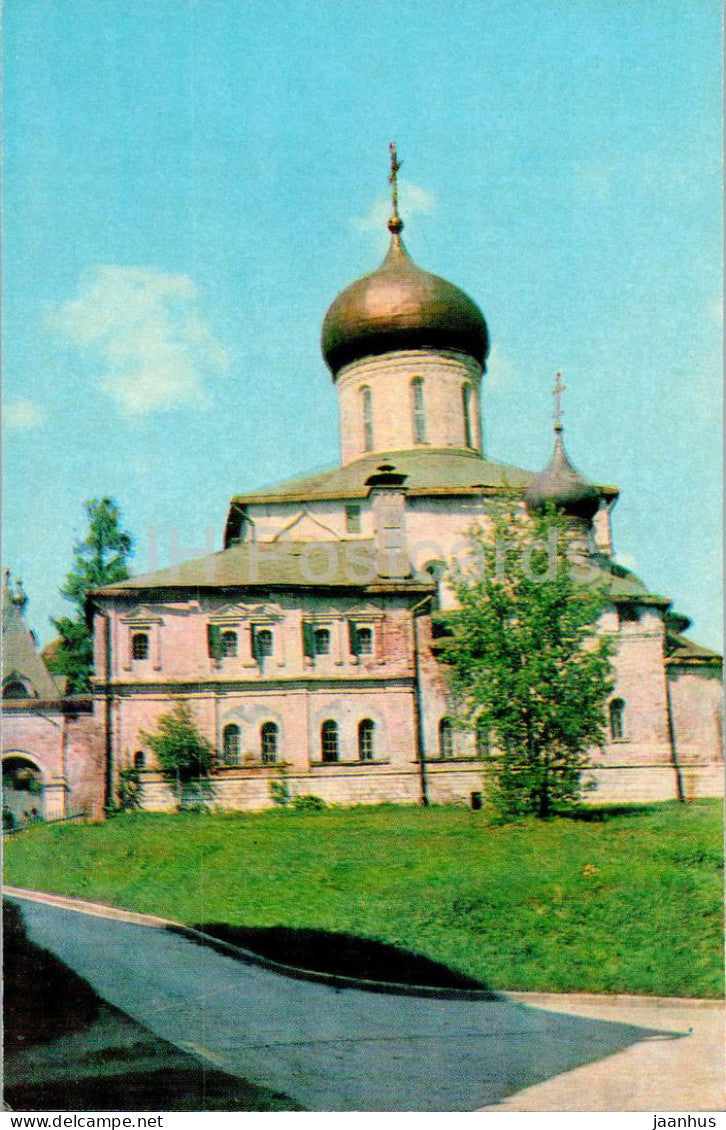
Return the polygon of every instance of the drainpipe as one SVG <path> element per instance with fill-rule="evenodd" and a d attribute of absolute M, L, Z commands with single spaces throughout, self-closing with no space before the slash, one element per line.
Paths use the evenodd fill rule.
<path fill-rule="evenodd" d="M 104 796 L 104 808 L 108 809 L 114 802 L 114 765 L 112 732 L 113 728 L 112 719 L 112 697 L 110 687 L 113 676 L 112 665 L 111 628 L 110 617 L 104 611 L 104 618 L 105 676 L 104 709 L 105 717 L 104 721 L 105 735 L 106 773 Z"/>
<path fill-rule="evenodd" d="M 433 599 L 433 595 L 427 595 L 411 609 L 413 626 L 413 642 L 415 675 L 414 682 L 414 708 L 417 757 L 420 769 L 421 799 L 422 806 L 429 806 L 428 782 L 426 767 L 426 756 L 425 733 L 423 718 L 423 705 L 421 679 L 420 654 L 417 612 Z"/>
<path fill-rule="evenodd" d="M 683 780 L 678 758 L 675 722 L 672 701 L 670 682 L 668 675 L 668 670 L 666 666 L 665 673 L 667 714 L 668 729 L 671 758 L 676 778 L 677 798 L 679 802 L 684 803 L 686 798 L 684 789 Z"/>

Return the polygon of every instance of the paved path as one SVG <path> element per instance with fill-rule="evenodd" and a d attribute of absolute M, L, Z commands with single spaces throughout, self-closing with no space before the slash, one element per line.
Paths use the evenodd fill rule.
<path fill-rule="evenodd" d="M 662 1022 L 658 1009 L 629 1015 L 625 1024 L 617 1010 L 589 1016 L 586 1001 L 578 1008 L 559 996 L 537 1001 L 511 995 L 492 1001 L 406 997 L 304 982 L 227 957 L 165 930 L 163 920 L 110 911 L 101 918 L 91 905 L 69 909 L 70 901 L 40 902 L 21 897 L 19 901 L 31 941 L 48 949 L 90 983 L 101 996 L 159 1036 L 226 1071 L 289 1095 L 307 1109 L 321 1111 L 467 1111 L 503 1104 L 500 1109 L 621 1110 L 652 1109 L 654 1104 L 632 1105 L 630 1084 L 604 1090 L 599 1102 L 617 1098 L 631 1105 L 566 1105 L 582 1101 L 576 1071 L 594 1072 L 596 1077 L 626 1054 L 641 1052 L 644 1059 L 634 1061 L 639 1070 L 654 1059 L 668 1065 L 669 1050 L 687 1046 L 696 1008 L 682 1010 L 682 1026 Z M 538 1099 L 537 1088 L 557 1086 L 558 1078 L 575 1082 L 556 1093 L 561 1106 L 517 1106 L 518 1091 Z M 668 1095 L 685 1101 L 655 1104 L 660 1109 L 721 1109 L 698 1101 L 706 1096 L 689 1089 L 675 1087 Z"/>

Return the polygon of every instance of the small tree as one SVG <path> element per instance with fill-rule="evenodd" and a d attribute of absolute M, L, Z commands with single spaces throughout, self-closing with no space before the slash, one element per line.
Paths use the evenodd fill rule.
<path fill-rule="evenodd" d="M 72 692 L 87 692 L 90 688 L 90 679 L 93 669 L 93 644 L 92 633 L 86 622 L 85 603 L 88 591 L 128 578 L 128 562 L 133 552 L 133 538 L 123 529 L 118 505 L 111 497 L 89 500 L 83 505 L 90 524 L 85 538 L 75 543 L 73 566 L 59 592 L 74 606 L 75 615 L 51 620 L 60 638 L 50 660 L 51 669 L 56 673 L 66 675 L 68 679 L 68 689 Z"/>
<path fill-rule="evenodd" d="M 200 733 L 189 705 L 182 701 L 177 701 L 169 712 L 159 717 L 155 731 L 141 731 L 141 736 L 155 754 L 160 768 L 166 779 L 175 783 L 178 804 L 181 805 L 184 784 L 192 780 L 208 777 L 216 763 L 216 752 L 214 746 Z"/>
<path fill-rule="evenodd" d="M 491 742 L 487 759 L 494 803 L 506 817 L 531 812 L 542 818 L 575 804 L 581 797 L 583 771 L 590 763 L 588 749 L 603 743 L 606 701 L 612 686 L 610 676 L 611 640 L 597 634 L 597 621 L 605 601 L 597 581 L 603 574 L 585 562 L 567 520 L 552 509 L 532 518 L 512 509 L 496 518 L 492 539 L 479 528 L 470 530 L 474 553 L 467 567 L 455 567 L 450 580 L 460 606 L 447 617 L 452 635 L 444 646 L 444 657 L 450 666 L 451 691 L 465 720 L 482 728 Z"/>

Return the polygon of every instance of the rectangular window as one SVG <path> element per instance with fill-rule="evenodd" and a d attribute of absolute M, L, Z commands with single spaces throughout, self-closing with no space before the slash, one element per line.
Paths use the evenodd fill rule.
<path fill-rule="evenodd" d="M 357 533 L 361 532 L 361 507 L 357 504 L 349 504 L 345 506 L 346 524 L 346 531 L 350 533 Z"/>
<path fill-rule="evenodd" d="M 314 632 L 314 650 L 316 656 L 326 656 L 330 654 L 331 634 L 329 628 L 317 628 Z"/>
<path fill-rule="evenodd" d="M 358 627 L 357 635 L 358 637 L 358 655 L 373 655 L 373 628 L 368 626 Z"/>
<path fill-rule="evenodd" d="M 263 628 L 253 627 L 253 643 L 254 655 L 256 659 L 260 660 L 271 657 L 274 652 L 274 638 L 272 630 L 267 628 Z"/>
<path fill-rule="evenodd" d="M 237 656 L 238 652 L 238 643 L 236 630 L 226 630 L 221 633 L 221 653 L 224 658 L 232 658 Z"/>
<path fill-rule="evenodd" d="M 416 377 L 412 383 L 413 409 L 413 421 L 414 443 L 426 443 L 426 426 L 424 396 L 424 383 L 422 378 Z"/>

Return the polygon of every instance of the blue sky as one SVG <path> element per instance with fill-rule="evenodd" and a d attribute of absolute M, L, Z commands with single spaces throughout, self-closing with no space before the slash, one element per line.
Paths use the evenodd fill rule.
<path fill-rule="evenodd" d="M 494 344 L 483 401 L 488 456 L 537 470 L 550 458 L 552 374 L 562 368 L 568 388 L 565 421 L 568 452 L 583 473 L 623 489 L 613 520 L 620 558 L 693 617 L 695 638 L 720 646 L 720 268 L 720 5 L 714 0 L 386 0 L 5 0 L 5 564 L 22 574 L 31 598 L 29 618 L 44 641 L 53 635 L 47 617 L 68 611 L 57 591 L 70 564 L 73 538 L 83 533 L 83 500 L 114 495 L 138 544 L 135 571 L 144 570 L 154 541 L 159 564 L 220 546 L 227 503 L 232 493 L 338 461 L 337 398 L 318 348 L 322 317 L 339 288 L 377 264 L 383 252 L 388 141 L 396 139 L 403 162 L 401 200 L 409 249 L 419 264 L 461 285 L 484 309 Z"/>

